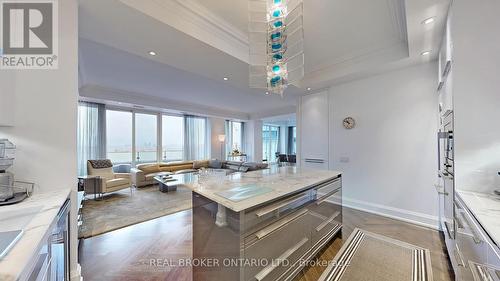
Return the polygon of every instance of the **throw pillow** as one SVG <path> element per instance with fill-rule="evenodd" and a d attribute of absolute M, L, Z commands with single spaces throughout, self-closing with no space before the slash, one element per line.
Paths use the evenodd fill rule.
<path fill-rule="evenodd" d="M 196 160 L 194 161 L 193 162 L 193 169 L 195 169 L 208 168 L 209 166 L 209 160 Z"/>
<path fill-rule="evenodd" d="M 221 169 L 222 167 L 222 163 L 221 161 L 216 159 L 211 159 L 213 160 L 209 160 L 208 167 L 214 169 Z"/>
<path fill-rule="evenodd" d="M 249 167 L 247 166 L 240 166 L 239 171 L 241 172 L 245 172 L 249 171 Z"/>

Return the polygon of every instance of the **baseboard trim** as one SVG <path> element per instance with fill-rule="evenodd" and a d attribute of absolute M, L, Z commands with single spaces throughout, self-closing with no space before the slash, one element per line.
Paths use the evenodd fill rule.
<path fill-rule="evenodd" d="M 342 204 L 343 206 L 362 211 L 382 216 L 402 221 L 436 230 L 439 230 L 439 217 L 412 211 L 377 204 L 354 199 L 343 197 L 342 200 Z"/>

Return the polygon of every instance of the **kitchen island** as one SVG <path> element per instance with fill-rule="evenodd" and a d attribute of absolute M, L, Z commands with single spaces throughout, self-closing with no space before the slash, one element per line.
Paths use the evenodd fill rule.
<path fill-rule="evenodd" d="M 341 193 L 342 181 L 341 173 L 334 171 L 311 170 L 294 167 L 283 167 L 245 173 L 238 173 L 226 176 L 223 182 L 213 183 L 195 180 L 185 186 L 193 191 L 193 281 L 224 280 L 291 280 L 307 263 L 313 257 L 340 232 L 342 225 L 342 197 Z"/>

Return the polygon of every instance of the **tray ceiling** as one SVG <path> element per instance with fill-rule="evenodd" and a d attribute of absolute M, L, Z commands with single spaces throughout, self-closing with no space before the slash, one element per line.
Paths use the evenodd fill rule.
<path fill-rule="evenodd" d="M 86 0 L 80 2 L 80 37 L 173 67 L 185 72 L 220 81 L 224 77 L 230 77 L 229 83 L 241 94 L 264 94 L 248 88 L 248 63 L 247 0 Z M 305 92 L 307 87 L 315 89 L 401 67 L 434 59 L 436 52 L 425 58 L 419 55 L 423 50 L 435 50 L 439 47 L 449 0 L 315 0 L 304 2 L 304 21 L 306 72 L 305 78 L 289 91 L 292 97 Z M 435 17 L 436 21 L 430 26 L 422 26 L 421 21 L 429 17 Z M 153 58 L 146 53 L 153 50 L 159 54 Z"/>

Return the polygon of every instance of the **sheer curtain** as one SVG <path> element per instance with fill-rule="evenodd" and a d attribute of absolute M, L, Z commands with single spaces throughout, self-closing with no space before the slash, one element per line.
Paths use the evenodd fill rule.
<path fill-rule="evenodd" d="M 80 102 L 78 109 L 78 120 L 77 145 L 78 175 L 82 176 L 87 174 L 86 163 L 88 159 L 102 159 L 106 157 L 105 140 L 105 109 L 103 104 L 90 103 L 86 102 Z"/>
<path fill-rule="evenodd" d="M 232 152 L 232 134 L 231 121 L 227 120 L 225 122 L 225 147 L 224 145 L 225 150 L 223 155 L 224 155 L 223 159 L 221 160 L 227 160 L 228 154 Z"/>
<path fill-rule="evenodd" d="M 184 147 L 185 160 L 196 160 L 207 159 L 207 137 L 206 122 L 206 118 L 204 118 L 193 116 L 185 116 L 185 149 Z"/>

